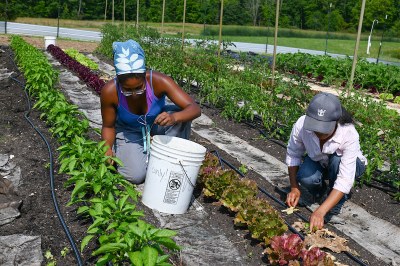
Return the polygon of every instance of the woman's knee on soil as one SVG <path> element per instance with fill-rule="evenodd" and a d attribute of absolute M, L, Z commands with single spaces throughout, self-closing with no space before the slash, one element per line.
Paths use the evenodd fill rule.
<path fill-rule="evenodd" d="M 134 184 L 140 184 L 144 182 L 146 175 L 146 168 L 144 164 L 143 167 L 124 167 L 126 166 L 120 167 L 119 166 L 118 171 L 125 179 Z"/>
<path fill-rule="evenodd" d="M 118 172 L 126 179 L 134 184 L 138 184 L 143 183 L 146 175 L 147 164 L 146 161 L 147 155 L 144 151 L 142 142 L 137 142 L 137 140 L 142 138 L 142 134 L 135 134 L 123 132 L 117 133 L 116 140 L 114 146 L 114 150 L 117 157 L 121 160 L 123 165 L 118 167 Z"/>

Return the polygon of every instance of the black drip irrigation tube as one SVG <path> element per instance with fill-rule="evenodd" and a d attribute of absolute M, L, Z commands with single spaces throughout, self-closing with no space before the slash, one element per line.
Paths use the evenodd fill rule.
<path fill-rule="evenodd" d="M 31 105 L 30 101 L 29 96 L 26 91 L 25 84 L 15 78 L 10 76 L 10 78 L 23 88 L 25 95 L 27 100 L 28 110 L 23 113 L 25 118 L 31 126 L 39 135 L 45 143 L 48 150 L 49 156 L 49 166 L 50 180 L 51 194 L 54 207 L 57 215 L 64 231 L 73 250 L 76 259 L 79 266 L 83 266 L 84 265 L 82 261 L 80 253 L 77 247 L 68 227 L 61 213 L 58 202 L 56 197 L 54 181 L 53 168 L 53 156 L 50 145 L 46 138 L 38 128 L 32 122 L 29 117 L 31 110 Z"/>
<path fill-rule="evenodd" d="M 215 154 L 220 162 L 222 169 L 223 167 L 222 163 L 226 164 L 226 165 L 237 173 L 242 177 L 246 176 L 239 170 L 230 163 L 228 162 L 219 155 L 218 151 L 214 150 L 215 151 L 210 151 L 210 152 Z M 264 189 L 258 186 L 257 187 L 260 191 L 280 205 L 284 207 L 287 207 L 285 203 L 279 199 L 274 196 L 270 193 Z M 356 262 L 360 265 L 364 266 L 368 266 L 363 261 L 349 252 L 347 251 L 343 251 L 349 258 Z M 294 228 L 285 220 L 286 225 L 287 224 L 290 231 L 298 235 L 303 240 L 304 240 L 304 236 Z M 299 213 L 295 212 L 294 213 L 295 215 L 303 220 L 303 221 L 308 222 L 308 219 Z"/>

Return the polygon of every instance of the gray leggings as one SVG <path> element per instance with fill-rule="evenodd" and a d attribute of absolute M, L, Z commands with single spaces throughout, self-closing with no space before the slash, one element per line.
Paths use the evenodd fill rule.
<path fill-rule="evenodd" d="M 135 184 L 139 184 L 144 182 L 146 176 L 147 164 L 147 154 L 144 150 L 143 137 L 141 133 L 121 132 L 117 133 L 113 149 L 117 157 L 123 162 L 123 166 L 118 166 L 118 172 L 124 176 L 129 181 Z M 179 123 L 172 126 L 160 126 L 154 125 L 151 131 L 151 135 L 163 135 L 172 136 L 189 139 L 191 128 L 191 121 L 187 122 Z"/>

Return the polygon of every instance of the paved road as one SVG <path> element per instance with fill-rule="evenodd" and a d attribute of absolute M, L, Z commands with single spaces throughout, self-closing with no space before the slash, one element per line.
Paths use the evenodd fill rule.
<path fill-rule="evenodd" d="M 57 36 L 57 27 L 48 26 L 44 26 L 29 24 L 7 22 L 7 33 L 10 34 L 24 35 L 35 36 Z M 59 37 L 64 38 L 68 38 L 76 40 L 97 41 L 101 41 L 103 35 L 99 32 L 73 29 L 60 27 L 59 30 Z M 0 20 L 0 33 L 5 33 L 5 22 Z"/>
<path fill-rule="evenodd" d="M 11 22 L 7 22 L 7 33 L 12 34 L 40 36 L 57 36 L 57 27 L 18 23 Z M 100 32 L 73 29 L 60 27 L 59 30 L 59 37 L 79 40 L 96 41 L 101 41 L 102 35 Z M 267 52 L 272 54 L 273 48 L 271 44 L 267 48 L 265 44 L 260 44 L 237 42 L 233 42 L 234 46 L 228 46 L 228 49 L 235 51 L 246 52 L 263 53 Z M 277 46 L 277 53 L 295 53 L 300 52 L 315 55 L 323 55 L 324 51 L 288 47 L 282 46 Z M 6 26 L 4 21 L 0 21 L 0 33 L 5 33 Z M 347 55 L 328 53 L 328 55 L 338 58 L 343 58 Z M 400 63 L 391 62 L 380 60 L 381 63 L 387 64 L 391 64 L 400 66 Z M 376 58 L 367 58 L 366 60 L 372 63 L 376 63 Z M 195 40 L 188 40 L 192 42 Z"/>

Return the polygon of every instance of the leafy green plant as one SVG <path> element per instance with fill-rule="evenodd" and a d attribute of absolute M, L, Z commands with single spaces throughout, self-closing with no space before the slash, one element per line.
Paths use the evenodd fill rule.
<path fill-rule="evenodd" d="M 205 196 L 213 197 L 220 200 L 221 203 L 232 211 L 237 212 L 234 223 L 239 226 L 247 226 L 251 233 L 252 237 L 268 244 L 271 238 L 274 236 L 283 234 L 288 229 L 280 215 L 265 199 L 260 199 L 256 197 L 257 193 L 257 185 L 254 181 L 247 179 L 240 179 L 238 175 L 231 170 L 224 170 L 214 165 L 219 161 L 215 156 L 209 153 L 206 157 L 204 164 L 201 168 L 202 178 L 204 188 L 203 191 Z"/>
<path fill-rule="evenodd" d="M 279 212 L 272 207 L 265 199 L 261 198 L 250 198 L 242 204 L 234 220 L 235 224 L 240 225 L 247 225 L 251 233 L 251 236 L 254 238 L 264 242 L 268 245 L 271 241 L 272 237 L 282 235 L 288 229 L 284 221 L 281 217 Z"/>
<path fill-rule="evenodd" d="M 181 250 L 171 238 L 177 234 L 173 230 L 159 229 L 141 220 L 137 220 L 136 222 L 130 223 L 124 223 L 115 228 L 114 232 L 110 234 L 101 236 L 99 240 L 101 244 L 100 248 L 93 252 L 93 256 L 102 255 L 102 257 L 98 260 L 98 264 L 103 265 L 103 262 L 111 261 L 113 262 L 122 261 L 128 258 L 133 265 L 171 265 L 165 261 L 167 261 L 168 257 L 163 250 L 162 247 L 163 246 L 171 250 Z"/>
<path fill-rule="evenodd" d="M 379 93 L 379 98 L 383 100 L 393 100 L 394 98 L 393 94 L 389 93 L 381 93 L 380 95 Z"/>
<path fill-rule="evenodd" d="M 345 85 L 349 79 L 349 75 L 352 63 L 352 59 L 348 57 L 346 58 L 333 58 L 329 56 L 313 55 L 301 53 L 294 54 L 277 54 L 277 68 L 288 73 L 306 76 L 308 78 L 314 78 L 318 81 L 322 81 L 328 84 L 333 84 L 338 81 Z M 387 93 L 394 93 L 400 91 L 400 77 L 399 79 L 400 67 L 381 64 L 371 64 L 364 59 L 360 59 L 357 64 L 354 82 L 356 88 L 363 88 L 374 93 L 378 92 L 378 90 Z"/>
<path fill-rule="evenodd" d="M 56 266 L 57 264 L 57 262 L 50 250 L 46 250 L 46 253 L 45 251 L 44 257 L 45 257 L 47 262 L 46 265 L 47 266 Z"/>
<path fill-rule="evenodd" d="M 235 212 L 236 212 L 241 208 L 243 203 L 249 198 L 253 198 L 257 195 L 257 191 L 258 191 L 256 182 L 252 180 L 248 179 L 241 179 L 239 180 L 233 180 L 231 184 L 224 190 L 220 200 L 224 206 L 230 209 Z"/>
<path fill-rule="evenodd" d="M 202 179 L 204 180 L 204 187 L 203 191 L 205 196 L 217 198 L 215 199 L 221 199 L 222 195 L 224 192 L 230 185 L 234 180 L 239 180 L 239 178 L 236 173 L 232 170 L 225 170 L 219 169 L 217 170 L 209 173 L 206 179 Z"/>
<path fill-rule="evenodd" d="M 239 171 L 243 173 L 244 174 L 246 174 L 248 171 L 247 167 L 245 167 L 247 166 L 242 164 L 239 168 Z"/>
<path fill-rule="evenodd" d="M 88 67 L 93 70 L 97 70 L 99 69 L 98 64 L 93 61 L 84 55 L 79 52 L 78 50 L 71 48 L 67 49 L 65 49 L 64 52 L 84 66 Z"/>
<path fill-rule="evenodd" d="M 67 247 L 65 247 L 61 250 L 60 254 L 64 259 L 70 251 L 71 250 Z"/>

